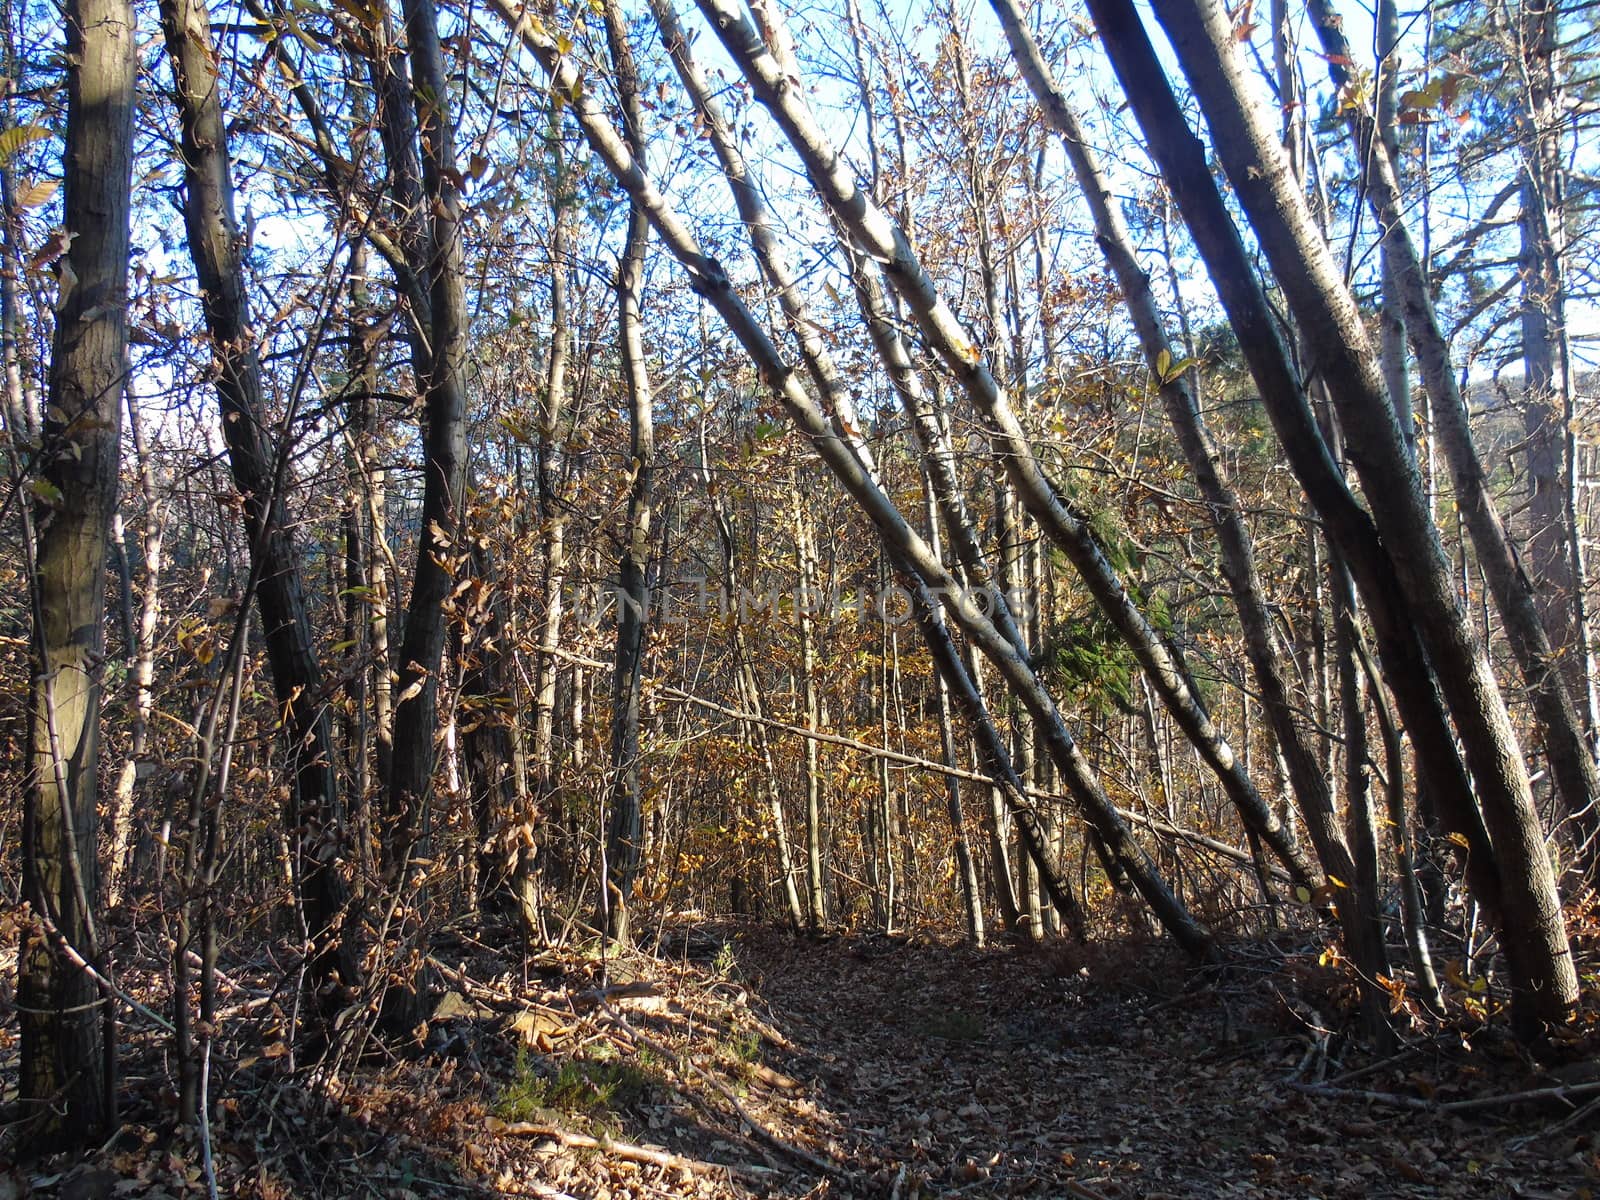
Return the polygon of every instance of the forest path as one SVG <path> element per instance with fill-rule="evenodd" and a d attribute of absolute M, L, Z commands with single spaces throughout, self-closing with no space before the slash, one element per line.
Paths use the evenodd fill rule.
<path fill-rule="evenodd" d="M 493 940 L 462 936 L 435 960 L 452 982 L 421 1044 L 347 1061 L 340 1077 L 289 1066 L 272 1006 L 237 1010 L 217 1080 L 229 1089 L 211 1127 L 220 1195 L 256 1200 L 534 1197 L 546 1200 L 921 1200 L 953 1196 L 1094 1200 L 1501 1198 L 1584 1200 L 1600 1193 L 1600 1099 L 1568 1123 L 1574 1107 L 1495 1104 L 1466 1114 L 1380 1107 L 1360 1098 L 1304 1095 L 1288 1082 L 1318 1043 L 1313 1024 L 1349 1028 L 1348 982 L 1310 942 L 1283 952 L 1263 943 L 1233 947 L 1228 974 L 1201 979 L 1158 943 L 975 949 L 948 940 L 851 935 L 812 940 L 764 926 L 683 920 L 661 927 L 659 949 L 603 958 L 580 946 L 547 953 L 529 974 Z M 195 1130 L 175 1126 L 159 1089 L 166 1044 L 150 1033 L 126 1048 L 134 1089 L 123 1134 L 86 1159 L 10 1174 L 0 1162 L 0 1200 L 198 1200 L 206 1194 Z M 1473 1035 L 1412 1033 L 1405 1057 L 1376 1063 L 1334 1037 L 1324 1062 L 1329 1082 L 1411 1098 L 1414 1104 L 1500 1096 L 1551 1082 L 1529 1072 L 1521 1052 L 1493 1026 Z M 1593 1059 L 1600 1021 L 1588 1017 L 1582 1048 Z"/>
<path fill-rule="evenodd" d="M 1182 968 L 1147 947 L 1085 975 L 1066 952 L 984 951 L 871 938 L 809 943 L 762 935 L 742 946 L 738 961 L 793 1047 L 768 1061 L 813 1086 L 811 1136 L 847 1165 L 853 1180 L 828 1195 L 912 1197 L 918 1195 L 1134 1197 L 1579 1197 L 1593 1186 L 1592 1150 L 1569 1134 L 1510 1156 L 1506 1140 L 1557 1121 L 1548 1113 L 1524 1113 L 1518 1129 L 1428 1113 L 1401 1112 L 1306 1096 L 1284 1085 L 1311 1040 L 1274 988 L 1178 990 Z M 1353 1088 L 1405 1089 L 1404 1074 L 1354 1081 Z M 1417 1059 L 1408 1064 L 1419 1083 L 1439 1065 Z"/>

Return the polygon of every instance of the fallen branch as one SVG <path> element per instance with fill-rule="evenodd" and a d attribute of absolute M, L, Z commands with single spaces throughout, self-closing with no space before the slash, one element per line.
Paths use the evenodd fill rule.
<path fill-rule="evenodd" d="M 1506 1143 L 1507 1149 L 1513 1152 L 1519 1151 L 1534 1142 L 1544 1138 L 1552 1137 L 1584 1121 L 1600 1110 L 1600 1099 L 1595 1099 L 1576 1109 L 1558 1122 L 1535 1133 L 1514 1139 Z"/>
<path fill-rule="evenodd" d="M 638 1031 L 620 1014 L 609 1014 L 612 1020 L 622 1028 L 635 1042 L 648 1048 L 668 1062 L 680 1064 L 680 1072 L 684 1067 L 715 1090 L 733 1109 L 758 1140 L 772 1149 L 825 1175 L 848 1180 L 849 1174 L 840 1164 L 823 1158 L 770 1132 L 743 1104 L 732 1090 L 691 1061 L 685 1059 Z"/>
<path fill-rule="evenodd" d="M 1460 1112 L 1510 1104 L 1554 1100 L 1570 1103 L 1574 1098 L 1600 1093 L 1600 1080 L 1586 1083 L 1553 1086 L 1506 1094 L 1451 1102 L 1440 1105 L 1441 1111 L 1450 1112 Z"/>
<path fill-rule="evenodd" d="M 1437 1103 L 1416 1097 L 1390 1093 L 1333 1087 L 1325 1084 L 1312 1084 L 1288 1081 L 1287 1086 L 1292 1090 L 1306 1094 L 1329 1099 L 1359 1100 L 1364 1102 L 1419 1111 L 1436 1112 L 1441 1108 Z"/>
<path fill-rule="evenodd" d="M 1586 1083 L 1554 1086 L 1517 1092 L 1485 1096 L 1443 1103 L 1400 1094 L 1334 1087 L 1329 1085 L 1289 1082 L 1288 1086 L 1293 1090 L 1323 1098 L 1355 1100 L 1418 1111 L 1454 1113 L 1501 1107 L 1513 1104 L 1552 1100 L 1570 1103 L 1578 1097 L 1600 1094 L 1600 1081 Z"/>
<path fill-rule="evenodd" d="M 712 1163 L 686 1157 L 669 1151 L 606 1138 L 596 1138 L 544 1123 L 517 1121 L 513 1122 L 492 1122 L 489 1127 L 492 1132 L 505 1136 L 547 1137 L 565 1147 L 597 1151 L 624 1160 L 701 1174 L 733 1173 L 753 1178 L 760 1177 L 760 1171 L 736 1165 Z"/>
<path fill-rule="evenodd" d="M 593 989 L 572 995 L 570 1001 L 573 1011 L 580 1014 L 589 1012 L 604 1005 L 621 1001 L 660 998 L 663 994 L 656 985 L 645 981 L 636 981 L 628 983 Z"/>

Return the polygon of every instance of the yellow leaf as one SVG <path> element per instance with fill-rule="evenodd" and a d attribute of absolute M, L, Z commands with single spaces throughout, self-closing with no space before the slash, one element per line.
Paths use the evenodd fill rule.
<path fill-rule="evenodd" d="M 7 163 L 19 152 L 26 147 L 51 136 L 51 131 L 45 127 L 33 124 L 10 127 L 0 133 L 0 165 Z"/>
<path fill-rule="evenodd" d="M 44 204 L 53 196 L 60 186 L 60 180 L 48 179 L 21 183 L 15 190 L 14 198 L 18 206 L 23 209 L 32 209 Z"/>

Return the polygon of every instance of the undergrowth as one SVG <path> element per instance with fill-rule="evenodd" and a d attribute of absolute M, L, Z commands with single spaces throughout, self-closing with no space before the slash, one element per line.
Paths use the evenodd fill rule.
<path fill-rule="evenodd" d="M 581 1117 L 604 1123 L 616 1110 L 632 1106 L 647 1098 L 658 1081 L 652 1052 L 643 1049 L 630 1061 L 622 1061 L 608 1045 L 590 1056 L 565 1058 L 558 1064 L 519 1048 L 513 1062 L 512 1077 L 500 1090 L 494 1105 L 495 1114 L 505 1121 L 534 1121 L 555 1114 L 568 1118 Z"/>

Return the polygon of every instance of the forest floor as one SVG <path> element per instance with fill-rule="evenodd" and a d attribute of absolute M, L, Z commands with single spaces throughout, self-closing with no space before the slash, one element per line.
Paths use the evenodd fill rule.
<path fill-rule="evenodd" d="M 537 960 L 524 985 L 522 967 L 465 934 L 435 958 L 446 992 L 425 1035 L 404 1052 L 354 1051 L 318 1069 L 295 1063 L 281 1039 L 277 998 L 239 971 L 230 977 L 233 1035 L 214 1056 L 211 1170 L 219 1196 L 288 1197 L 831 1197 L 1029 1196 L 1159 1200 L 1164 1197 L 1583 1197 L 1600 1194 L 1600 1070 L 1591 1033 L 1565 1048 L 1563 1066 L 1537 1068 L 1493 1021 L 1409 1033 L 1399 1054 L 1373 1059 L 1350 1037 L 1347 986 L 1314 947 L 1257 943 L 1236 947 L 1229 970 L 1200 976 L 1152 945 L 1104 951 L 969 948 L 925 938 L 853 936 L 811 941 L 761 927 L 686 922 L 662 929 L 657 950 L 603 962 L 592 953 Z M 209 1181 L 198 1134 L 173 1123 L 159 1035 L 129 1040 L 124 1131 L 93 1158 L 0 1171 L 0 1199 L 206 1196 Z M 0 1082 L 14 1083 L 15 1045 L 10 1029 L 0 1040 Z"/>

